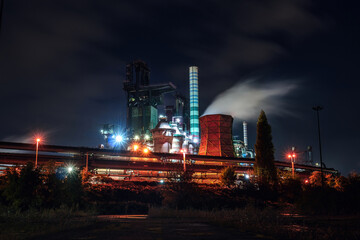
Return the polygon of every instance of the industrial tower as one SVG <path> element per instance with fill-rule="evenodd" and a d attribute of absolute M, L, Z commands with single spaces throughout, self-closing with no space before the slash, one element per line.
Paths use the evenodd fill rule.
<path fill-rule="evenodd" d="M 198 144 L 200 135 L 199 120 L 199 107 L 198 86 L 198 67 L 196 66 L 192 66 L 189 68 L 190 82 L 190 133 L 193 137 L 193 142 Z"/>
<path fill-rule="evenodd" d="M 131 137 L 136 134 L 137 135 L 149 134 L 151 129 L 155 127 L 158 122 L 158 111 L 157 106 L 163 103 L 162 102 L 163 94 L 173 92 L 175 92 L 176 88 L 171 82 L 163 84 L 150 85 L 150 69 L 144 61 L 137 60 L 126 65 L 126 78 L 124 82 L 123 88 L 127 93 L 127 117 L 126 128 Z"/>

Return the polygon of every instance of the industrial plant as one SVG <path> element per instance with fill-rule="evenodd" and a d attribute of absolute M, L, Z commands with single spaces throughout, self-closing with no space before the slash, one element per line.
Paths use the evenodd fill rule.
<path fill-rule="evenodd" d="M 189 96 L 180 93 L 172 82 L 151 85 L 150 68 L 144 61 L 136 60 L 126 65 L 126 76 L 122 86 L 126 94 L 126 127 L 123 129 L 114 124 L 104 124 L 100 131 L 104 141 L 96 148 L 73 147 L 48 145 L 42 144 L 39 149 L 40 138 L 36 145 L 36 164 L 44 164 L 50 161 L 55 161 L 59 166 L 67 165 L 119 180 L 164 182 L 170 179 L 179 179 L 181 172 L 190 171 L 195 182 L 204 183 L 219 183 L 219 175 L 225 166 L 233 166 L 237 179 L 242 181 L 250 178 L 253 174 L 254 159 L 255 155 L 248 142 L 248 135 L 247 122 L 243 121 L 243 133 L 242 137 L 233 134 L 233 117 L 225 114 L 215 114 L 199 116 L 199 68 L 195 66 L 189 66 Z M 0 170 L 12 165 L 23 164 L 34 159 L 34 146 L 30 144 L 5 142 L 0 142 Z M 276 167 L 282 170 L 292 172 L 305 179 L 314 171 L 319 171 L 319 167 L 294 161 L 296 157 L 292 157 L 290 162 L 275 161 Z M 164 106 L 164 100 L 167 96 L 175 100 L 172 104 Z M 325 172 L 336 174 L 337 170 L 325 168 Z M 307 154 L 311 161 L 311 147 Z"/>
<path fill-rule="evenodd" d="M 189 96 L 185 96 L 178 91 L 176 86 L 171 82 L 160 84 L 151 84 L 150 77 L 150 68 L 143 60 L 136 60 L 126 65 L 126 76 L 123 85 L 123 89 L 127 95 L 126 110 L 127 114 L 126 119 L 126 129 L 119 129 L 115 125 L 105 124 L 101 130 L 101 133 L 104 137 L 105 142 L 102 147 L 108 149 L 115 148 L 127 150 L 134 150 L 134 145 L 137 148 L 145 148 L 152 152 L 171 153 L 180 153 L 185 150 L 188 154 L 194 154 L 214 156 L 254 158 L 254 154 L 252 150 L 248 149 L 247 134 L 247 123 L 243 122 L 244 137 L 241 139 L 237 137 L 233 138 L 232 129 L 232 124 L 233 120 L 231 116 L 220 115 L 204 116 L 199 118 L 199 71 L 197 66 L 189 66 Z M 164 106 L 164 100 L 168 95 L 172 95 L 175 100 L 174 104 Z M 165 114 L 159 114 L 160 110 L 159 105 L 165 110 Z M 122 145 L 115 138 L 121 138 Z"/>

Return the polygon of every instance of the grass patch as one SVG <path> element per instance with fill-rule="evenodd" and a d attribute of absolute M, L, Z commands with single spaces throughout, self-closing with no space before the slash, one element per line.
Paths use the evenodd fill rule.
<path fill-rule="evenodd" d="M 41 211 L 29 210 L 25 212 L 11 212 L 6 209 L 2 209 L 0 213 L 0 239 L 16 240 L 21 239 L 36 239 L 36 237 L 41 235 L 55 233 L 72 229 L 89 226 L 95 222 L 95 218 L 92 212 L 86 212 L 65 208 L 60 208 L 56 210 L 45 210 Z"/>

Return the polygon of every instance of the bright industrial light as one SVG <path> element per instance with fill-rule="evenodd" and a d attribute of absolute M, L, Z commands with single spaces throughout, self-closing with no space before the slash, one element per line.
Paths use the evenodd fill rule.
<path fill-rule="evenodd" d="M 249 179 L 249 175 L 247 174 L 245 174 L 245 179 Z"/>
<path fill-rule="evenodd" d="M 181 120 L 178 118 L 176 118 L 176 122 L 179 123 Z"/>
<path fill-rule="evenodd" d="M 70 174 L 73 170 L 73 166 L 72 168 L 71 166 L 67 168 L 67 169 Z"/>
<path fill-rule="evenodd" d="M 37 138 L 36 141 L 37 142 L 39 143 L 41 140 L 40 138 Z"/>
<path fill-rule="evenodd" d="M 139 140 L 141 138 L 137 135 L 135 135 L 134 139 L 137 140 Z"/>
<path fill-rule="evenodd" d="M 289 153 L 288 158 L 291 158 L 293 156 L 290 154 Z"/>
<path fill-rule="evenodd" d="M 160 182 L 162 185 L 164 182 L 164 180 L 161 179 Z"/>
<path fill-rule="evenodd" d="M 139 147 L 138 145 L 134 145 L 133 147 L 134 151 L 137 151 Z"/>
<path fill-rule="evenodd" d="M 297 156 L 294 154 L 291 156 L 295 158 Z"/>
<path fill-rule="evenodd" d="M 193 142 L 196 143 L 198 143 L 199 140 L 196 138 L 194 138 Z"/>
<path fill-rule="evenodd" d="M 150 138 L 151 137 L 147 134 L 145 134 L 144 138 L 145 140 L 149 140 Z"/>
<path fill-rule="evenodd" d="M 149 152 L 149 149 L 148 148 L 144 148 L 143 152 L 145 153 L 145 154 Z"/>
<path fill-rule="evenodd" d="M 121 135 L 117 135 L 115 138 L 115 140 L 118 144 L 119 143 L 123 141 L 123 137 Z"/>
<path fill-rule="evenodd" d="M 186 149 L 181 149 L 180 152 L 182 153 L 186 153 L 187 152 Z"/>

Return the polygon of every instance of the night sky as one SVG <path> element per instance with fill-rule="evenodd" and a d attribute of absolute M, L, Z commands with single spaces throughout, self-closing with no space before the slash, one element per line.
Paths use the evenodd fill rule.
<path fill-rule="evenodd" d="M 358 103 L 359 96 L 360 16 L 355 1 L 259 0 L 235 1 L 191 1 L 183 0 L 163 1 L 159 0 L 147 1 L 92 1 L 5 0 L 0 37 L 0 117 L 0 141 L 31 142 L 36 132 L 45 135 L 47 145 L 96 146 L 103 141 L 99 131 L 103 123 L 126 125 L 125 96 L 122 86 L 125 75 L 125 64 L 138 58 L 147 62 L 151 69 L 151 83 L 173 82 L 183 94 L 188 95 L 188 67 L 194 65 L 199 66 L 200 115 L 201 115 L 217 96 L 232 87 L 249 83 L 257 95 L 256 89 L 270 89 L 283 84 L 291 85 L 291 90 L 280 95 L 254 103 L 251 97 L 244 99 L 244 89 L 240 89 L 232 104 L 246 106 L 256 114 L 237 116 L 234 125 L 234 134 L 242 135 L 241 120 L 248 120 L 249 144 L 254 146 L 256 134 L 256 118 L 262 108 L 267 113 L 269 122 L 272 126 L 277 160 L 285 160 L 284 154 L 294 145 L 300 151 L 311 145 L 314 151 L 314 161 L 319 159 L 316 113 L 311 109 L 316 104 L 324 107 L 320 114 L 323 148 L 323 159 L 327 167 L 335 168 L 345 175 L 354 170 L 360 172 L 359 150 L 360 116 Z"/>

